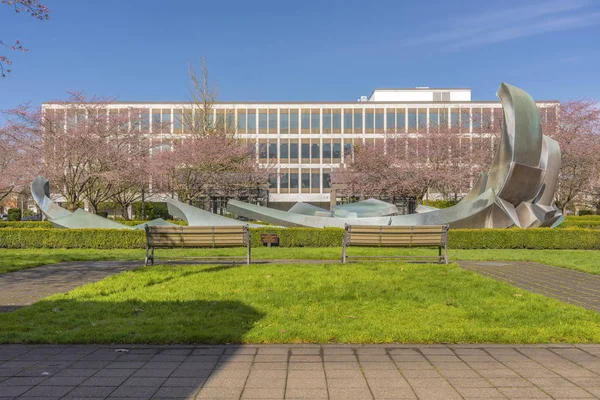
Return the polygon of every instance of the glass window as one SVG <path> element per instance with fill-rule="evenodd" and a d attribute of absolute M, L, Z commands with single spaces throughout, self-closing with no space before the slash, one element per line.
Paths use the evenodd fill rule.
<path fill-rule="evenodd" d="M 409 109 L 408 112 L 408 129 L 411 130 L 416 130 L 417 126 L 417 116 L 416 114 L 417 110 L 415 109 Z"/>
<path fill-rule="evenodd" d="M 327 158 L 327 160 L 331 159 L 331 143 L 323 143 L 322 152 L 323 150 L 323 159 L 325 163 Z"/>
<path fill-rule="evenodd" d="M 425 109 L 418 109 L 418 126 L 420 130 L 425 130 L 427 126 L 427 110 Z"/>
<path fill-rule="evenodd" d="M 465 110 L 461 110 L 461 125 L 463 129 L 468 131 L 470 127 L 470 110 L 468 109 L 463 109 Z"/>
<path fill-rule="evenodd" d="M 311 133 L 319 133 L 320 131 L 320 119 L 319 110 L 313 110 L 311 113 Z"/>
<path fill-rule="evenodd" d="M 310 188 L 310 173 L 304 173 L 304 171 L 301 175 L 301 187 L 304 188 Z"/>
<path fill-rule="evenodd" d="M 472 119 L 473 129 L 476 130 L 480 130 L 482 125 L 482 115 L 480 107 L 472 110 Z"/>
<path fill-rule="evenodd" d="M 483 128 L 488 130 L 492 128 L 491 111 L 491 109 L 487 108 L 488 109 L 484 109 L 482 115 L 482 126 Z"/>
<path fill-rule="evenodd" d="M 273 173 L 269 174 L 269 188 L 277 188 L 277 175 L 278 174 Z"/>
<path fill-rule="evenodd" d="M 246 127 L 246 112 L 244 111 L 238 111 L 238 130 L 242 131 L 241 132 L 241 133 L 245 133 Z"/>
<path fill-rule="evenodd" d="M 282 159 L 286 159 L 289 157 L 288 152 L 289 148 L 287 140 L 286 142 L 281 141 L 283 142 L 280 143 L 280 158 Z"/>
<path fill-rule="evenodd" d="M 430 128 L 434 128 L 438 126 L 438 110 L 436 109 L 430 109 L 429 112 L 429 124 Z"/>
<path fill-rule="evenodd" d="M 328 172 L 323 172 L 323 188 L 330 188 L 330 173 Z"/>
<path fill-rule="evenodd" d="M 160 112 L 154 111 L 152 113 L 152 124 L 158 126 L 156 125 L 160 125 L 161 121 L 161 116 Z"/>
<path fill-rule="evenodd" d="M 327 110 L 323 110 L 323 133 L 331 133 L 332 116 L 331 111 L 332 110 L 325 109 Z"/>
<path fill-rule="evenodd" d="M 308 143 L 303 143 L 302 142 L 301 147 L 302 158 L 306 158 L 306 159 L 310 158 L 310 144 Z"/>
<path fill-rule="evenodd" d="M 333 113 L 333 129 L 335 133 L 337 133 L 341 132 L 341 111 L 339 110 L 334 110 Z"/>
<path fill-rule="evenodd" d="M 256 112 L 254 111 L 248 111 L 247 114 L 247 132 L 250 133 L 256 133 Z"/>
<path fill-rule="evenodd" d="M 400 130 L 405 130 L 406 125 L 405 114 L 405 109 L 397 109 L 397 113 L 396 124 L 397 122 L 396 128 Z"/>
<path fill-rule="evenodd" d="M 344 132 L 347 133 L 352 133 L 352 110 L 345 110 L 344 113 Z"/>
<path fill-rule="evenodd" d="M 248 154 L 252 155 L 253 156 L 255 155 L 256 151 L 255 143 L 247 143 L 247 148 Z"/>
<path fill-rule="evenodd" d="M 267 157 L 267 143 L 259 143 L 259 157 L 262 159 L 266 159 Z"/>
<path fill-rule="evenodd" d="M 268 119 L 269 117 L 268 125 L 269 133 L 277 133 L 277 110 L 269 110 Z"/>
<path fill-rule="evenodd" d="M 298 115 L 298 111 L 296 110 L 290 110 L 290 133 L 298 133 L 299 126 Z"/>
<path fill-rule="evenodd" d="M 353 149 L 352 143 L 350 143 L 346 142 L 345 144 L 344 142 L 344 156 L 346 157 L 350 157 L 352 153 L 352 149 Z"/>
<path fill-rule="evenodd" d="M 287 173 L 283 173 L 280 177 L 280 187 L 283 188 L 287 189 L 289 186 L 289 174 Z"/>
<path fill-rule="evenodd" d="M 311 146 L 311 156 L 313 163 L 318 161 L 320 159 L 320 155 L 319 153 L 320 147 L 318 143 L 313 143 Z"/>
<path fill-rule="evenodd" d="M 289 133 L 289 117 L 288 110 L 281 110 L 280 113 L 280 133 L 285 134 Z"/>
<path fill-rule="evenodd" d="M 380 132 L 383 131 L 384 127 L 384 117 L 383 110 L 376 110 L 375 119 L 375 127 L 376 131 Z"/>
<path fill-rule="evenodd" d="M 163 109 L 162 112 L 162 116 L 163 132 L 170 132 L 171 128 L 171 110 L 169 109 Z"/>
<path fill-rule="evenodd" d="M 297 189 L 298 187 L 298 173 L 290 173 L 290 188 L 293 189 Z"/>
<path fill-rule="evenodd" d="M 149 112 L 147 111 L 143 111 L 141 114 L 141 129 L 145 131 L 147 131 L 149 128 L 149 117 L 150 119 Z"/>
<path fill-rule="evenodd" d="M 365 128 L 367 131 L 373 130 L 374 126 L 374 115 L 372 111 L 370 110 L 366 110 L 365 117 Z"/>
<path fill-rule="evenodd" d="M 228 110 L 226 113 L 226 127 L 230 132 L 235 130 L 235 115 L 233 111 L 234 110 Z"/>
<path fill-rule="evenodd" d="M 293 159 L 297 159 L 299 158 L 298 153 L 298 143 L 290 143 L 290 158 Z"/>
<path fill-rule="evenodd" d="M 341 143 L 333 143 L 333 158 L 336 159 L 340 159 L 341 157 Z"/>
<path fill-rule="evenodd" d="M 268 147 L 268 151 L 269 151 L 268 157 L 270 161 L 273 161 L 277 159 L 277 144 L 275 143 L 269 143 Z"/>
<path fill-rule="evenodd" d="M 260 112 L 259 115 L 259 132 L 262 133 L 267 133 L 268 126 L 267 123 L 267 113 L 265 112 Z"/>
<path fill-rule="evenodd" d="M 396 128 L 395 114 L 395 110 L 393 109 L 388 109 L 387 112 L 386 116 L 387 130 L 392 129 L 392 130 Z"/>
<path fill-rule="evenodd" d="M 183 124 L 183 114 L 182 110 L 178 109 L 174 110 L 174 117 L 173 115 L 174 121 L 174 129 L 177 133 L 181 132 Z"/>
<path fill-rule="evenodd" d="M 354 110 L 354 133 L 362 133 L 363 121 L 363 117 L 362 110 L 360 109 L 358 110 Z"/>
<path fill-rule="evenodd" d="M 303 133 L 308 133 L 308 132 L 310 125 L 310 115 L 308 110 L 304 110 L 302 111 L 301 120 L 301 128 Z"/>
<path fill-rule="evenodd" d="M 451 109 L 450 116 L 450 120 L 451 126 L 456 127 L 460 126 L 459 125 L 459 114 L 457 109 Z"/>
<path fill-rule="evenodd" d="M 317 172 L 311 174 L 311 188 L 319 189 L 320 187 L 320 174 Z"/>

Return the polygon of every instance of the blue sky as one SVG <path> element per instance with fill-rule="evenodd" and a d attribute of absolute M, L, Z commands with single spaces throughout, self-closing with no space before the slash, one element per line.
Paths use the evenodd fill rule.
<path fill-rule="evenodd" d="M 183 1 L 171 2 L 155 0 L 40 0 L 51 8 L 51 20 L 40 22 L 24 15 L 15 15 L 10 7 L 0 4 L 0 40 L 7 42 L 20 39 L 31 52 L 22 54 L 0 50 L 13 59 L 12 73 L 0 82 L 0 110 L 31 100 L 32 104 L 65 97 L 66 90 L 79 90 L 129 101 L 175 101 L 188 99 L 187 63 L 206 56 L 213 82 L 218 82 L 220 101 L 356 100 L 376 87 L 471 87 L 476 100 L 492 100 L 501 80 L 522 87 L 538 99 L 600 98 L 600 0 L 490 1 L 352 1 Z"/>

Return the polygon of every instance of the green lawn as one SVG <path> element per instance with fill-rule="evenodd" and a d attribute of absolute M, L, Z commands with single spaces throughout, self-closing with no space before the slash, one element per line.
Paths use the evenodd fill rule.
<path fill-rule="evenodd" d="M 600 251 L 588 250 L 530 250 L 512 249 L 492 250 L 488 249 L 476 250 L 451 250 L 449 252 L 450 260 L 513 260 L 538 262 L 600 275 Z M 144 260 L 144 250 L 130 250 L 120 249 L 108 250 L 74 249 L 0 249 L 0 273 L 64 261 L 101 260 L 129 260 L 133 259 Z M 341 248 L 258 248 L 252 249 L 253 258 L 257 260 L 262 259 L 339 259 L 341 254 Z M 165 257 L 184 254 L 189 256 L 202 255 L 243 255 L 246 250 L 242 248 L 227 249 L 156 250 L 156 256 Z M 410 254 L 435 255 L 437 250 L 427 249 L 352 248 L 348 249 L 349 255 L 361 255 L 376 254 L 380 255 L 399 254 Z"/>
<path fill-rule="evenodd" d="M 600 342 L 600 314 L 515 288 L 511 286 L 450 265 L 380 263 L 365 263 L 348 265 L 332 264 L 259 264 L 251 266 L 157 266 L 122 273 L 76 289 L 68 293 L 51 296 L 29 307 L 6 314 L 0 314 L 0 342 L 75 343 L 387 343 L 395 342 L 408 343 L 507 343 Z"/>

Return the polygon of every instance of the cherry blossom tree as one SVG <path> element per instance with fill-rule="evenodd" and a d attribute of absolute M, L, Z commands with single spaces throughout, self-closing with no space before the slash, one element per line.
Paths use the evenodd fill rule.
<path fill-rule="evenodd" d="M 543 132 L 558 141 L 561 149 L 561 167 L 554 201 L 564 214 L 584 196 L 589 191 L 600 172 L 600 109 L 596 101 L 586 100 L 576 100 L 562 103 L 559 109 L 558 118 L 552 114 L 547 114 L 547 119 L 543 126 Z"/>
<path fill-rule="evenodd" d="M 4 4 L 13 7 L 15 12 L 29 15 L 39 20 L 48 20 L 50 17 L 50 12 L 47 6 L 41 4 L 36 0 L 0 0 L 0 4 Z M 28 52 L 28 48 L 27 50 L 18 39 L 13 42 L 5 42 L 0 39 L 0 47 L 4 47 L 14 51 Z M 0 77 L 6 77 L 6 74 L 11 72 L 10 68 L 12 61 L 6 56 L 0 54 Z"/>

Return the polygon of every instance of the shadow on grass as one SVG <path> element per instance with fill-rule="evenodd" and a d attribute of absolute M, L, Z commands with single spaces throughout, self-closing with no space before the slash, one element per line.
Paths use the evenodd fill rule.
<path fill-rule="evenodd" d="M 120 368 L 115 365 L 129 365 L 128 375 L 110 392 L 116 397 L 156 398 L 176 395 L 180 398 L 195 398 L 200 391 L 204 397 L 212 397 L 225 389 L 211 387 L 217 384 L 222 374 L 232 370 L 239 374 L 244 367 L 248 374 L 256 350 L 230 344 L 244 342 L 244 336 L 264 315 L 239 301 L 99 301 L 53 300 L 41 300 L 33 305 L 8 314 L 0 315 L 0 343 L 81 343 L 118 344 L 114 346 L 77 346 L 67 347 L 58 354 L 49 351 L 36 367 L 43 368 L 38 371 L 32 367 L 29 376 L 38 376 L 43 370 L 46 375 L 76 376 L 79 362 L 101 362 L 109 368 Z M 171 387 L 165 378 L 154 386 L 133 385 L 134 381 L 138 382 L 149 377 L 167 377 L 186 382 L 186 386 Z M 83 382 L 70 393 L 74 397 L 90 391 Z M 101 369 L 94 378 L 111 376 Z M 200 344 L 196 346 L 164 346 L 164 344 Z M 61 365 L 63 353 L 66 361 Z"/>
<path fill-rule="evenodd" d="M 211 301 L 200 300 L 192 301 L 144 301 L 140 300 L 112 301 L 108 298 L 104 301 L 47 299 L 40 301 L 31 306 L 22 308 L 10 313 L 0 314 L 0 343 L 140 343 L 151 344 L 190 343 L 219 344 L 244 342 L 244 336 L 264 315 L 253 308 L 238 301 L 219 300 Z"/>

